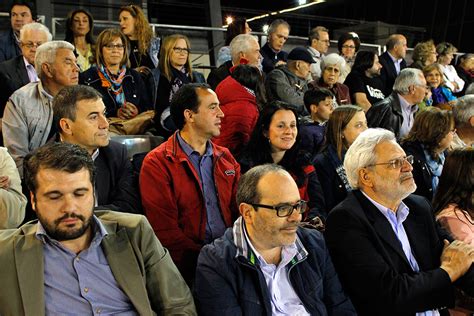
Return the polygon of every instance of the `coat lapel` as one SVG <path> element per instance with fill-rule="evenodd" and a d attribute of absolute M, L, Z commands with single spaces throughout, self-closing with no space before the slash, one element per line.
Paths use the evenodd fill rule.
<path fill-rule="evenodd" d="M 143 261 L 137 262 L 136 254 L 132 248 L 127 234 L 125 228 L 116 232 L 117 226 L 115 222 L 102 221 L 109 235 L 104 238 L 102 242 L 102 246 L 108 262 L 114 276 L 121 288 L 128 297 L 140 315 L 151 314 L 150 304 L 145 286 L 143 280 L 145 272 L 143 266 Z"/>
<path fill-rule="evenodd" d="M 365 197 L 362 193 L 358 192 L 357 197 L 360 202 L 362 207 L 367 215 L 367 217 L 373 224 L 373 226 L 378 236 L 394 251 L 399 255 L 408 266 L 411 266 L 403 251 L 401 244 L 386 217 L 379 211 L 375 205 Z"/>
<path fill-rule="evenodd" d="M 43 249 L 41 242 L 35 237 L 36 225 L 34 225 L 25 234 L 16 238 L 15 243 L 14 252 L 18 282 L 25 314 L 28 315 L 44 315 L 45 310 L 44 299 L 44 272 Z"/>

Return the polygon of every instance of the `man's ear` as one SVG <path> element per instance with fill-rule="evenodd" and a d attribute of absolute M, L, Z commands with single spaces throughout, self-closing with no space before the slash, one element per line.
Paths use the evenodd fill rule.
<path fill-rule="evenodd" d="M 52 66 L 51 65 L 47 63 L 43 63 L 41 66 L 42 72 L 50 78 L 54 77 L 53 76 Z"/>
<path fill-rule="evenodd" d="M 373 187 L 372 178 L 372 176 L 370 172 L 365 168 L 361 168 L 358 172 L 359 178 L 360 183 L 361 183 L 365 186 L 369 187 Z"/>
<path fill-rule="evenodd" d="M 239 207 L 239 211 L 245 222 L 250 224 L 253 220 L 253 214 L 254 210 L 252 206 L 250 204 L 244 203 L 240 203 Z"/>
<path fill-rule="evenodd" d="M 187 122 L 194 122 L 194 117 L 193 119 L 194 113 L 192 110 L 188 109 L 185 109 L 183 113 L 184 117 L 184 121 Z"/>
<path fill-rule="evenodd" d="M 35 197 L 33 193 L 33 192 L 30 191 L 30 200 L 32 207 L 32 208 L 36 213 L 36 202 Z"/>
<path fill-rule="evenodd" d="M 311 104 L 310 107 L 311 112 L 317 113 L 318 111 L 318 106 L 315 104 Z"/>
<path fill-rule="evenodd" d="M 68 135 L 72 135 L 72 131 L 71 127 L 70 120 L 66 118 L 61 118 L 59 122 L 60 130 L 60 132 L 62 132 Z"/>
<path fill-rule="evenodd" d="M 468 119 L 470 120 L 468 121 L 471 127 L 474 127 L 474 116 L 472 116 Z"/>

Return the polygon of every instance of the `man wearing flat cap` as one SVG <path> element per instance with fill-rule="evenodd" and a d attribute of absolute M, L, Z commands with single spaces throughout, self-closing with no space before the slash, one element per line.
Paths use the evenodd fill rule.
<path fill-rule="evenodd" d="M 314 61 L 310 53 L 303 47 L 296 47 L 288 54 L 288 60 L 286 65 L 282 65 L 276 68 L 267 75 L 265 83 L 267 93 L 269 97 L 269 101 L 279 100 L 287 103 L 293 106 L 300 116 L 304 116 L 308 114 L 303 102 L 304 93 L 308 90 L 307 79 L 310 72 L 310 66 Z"/>

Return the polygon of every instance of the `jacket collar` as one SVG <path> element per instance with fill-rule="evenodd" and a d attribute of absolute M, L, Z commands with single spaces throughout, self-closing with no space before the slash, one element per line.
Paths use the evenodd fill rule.
<path fill-rule="evenodd" d="M 188 161 L 187 155 L 181 147 L 177 138 L 177 134 L 179 131 L 178 129 L 167 141 L 165 144 L 165 153 L 166 157 L 175 159 L 179 159 L 181 161 Z M 213 143 L 209 140 L 210 143 L 212 147 L 213 157 L 214 160 L 216 157 L 220 157 L 224 152 L 220 149 Z"/>

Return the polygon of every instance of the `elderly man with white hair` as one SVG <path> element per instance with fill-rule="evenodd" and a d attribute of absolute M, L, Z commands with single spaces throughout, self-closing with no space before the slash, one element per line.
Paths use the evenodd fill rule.
<path fill-rule="evenodd" d="M 448 234 L 440 229 L 434 220 L 430 203 L 423 197 L 412 195 L 416 188 L 413 178 L 411 164 L 413 157 L 407 156 L 397 142 L 393 133 L 382 129 L 368 129 L 359 135 L 346 153 L 344 165 L 349 182 L 353 189 L 344 201 L 334 208 L 328 216 L 326 226 L 326 242 L 342 284 L 352 301 L 358 313 L 362 315 L 447 315 L 445 308 L 454 306 L 455 286 L 460 287 L 470 295 L 474 294 L 474 270 L 471 266 L 474 259 L 474 247 L 459 241 L 449 242 L 450 238 Z"/>
<path fill-rule="evenodd" d="M 407 135 L 413 125 L 415 113 L 419 110 L 417 104 L 422 102 L 428 92 L 429 88 L 426 83 L 425 78 L 421 70 L 413 68 L 404 68 L 399 74 L 395 81 L 392 94 L 370 107 L 366 114 L 369 127 L 381 127 L 389 130 L 395 133 L 398 140 Z"/>
<path fill-rule="evenodd" d="M 331 91 L 335 96 L 337 105 L 343 105 L 352 103 L 351 101 L 349 89 L 346 85 L 339 82 L 339 79 L 342 71 L 346 64 L 344 58 L 337 54 L 331 53 L 321 58 L 320 66 L 321 70 L 321 77 L 317 80 L 314 81 L 310 84 L 317 88 L 325 88 Z"/>
<path fill-rule="evenodd" d="M 456 149 L 470 147 L 474 147 L 474 95 L 466 95 L 456 100 L 455 104 L 453 107 L 453 114 L 455 122 L 456 134 L 453 140 L 451 145 L 451 149 Z"/>
<path fill-rule="evenodd" d="M 39 81 L 30 83 L 14 92 L 9 99 L 6 105 L 2 125 L 4 144 L 14 159 L 21 177 L 23 174 L 23 158 L 31 151 L 45 144 L 56 132 L 53 122 L 52 98 L 64 87 L 78 84 L 78 69 L 73 45 L 64 41 L 50 41 L 39 46 L 36 51 L 35 66 Z"/>
<path fill-rule="evenodd" d="M 231 60 L 226 62 L 216 69 L 212 70 L 207 78 L 207 82 L 213 90 L 216 90 L 217 85 L 227 77 L 230 73 L 231 68 L 240 64 L 248 64 L 256 67 L 261 70 L 262 66 L 262 56 L 260 53 L 260 47 L 255 36 L 248 34 L 240 34 L 232 40 L 230 44 Z"/>

